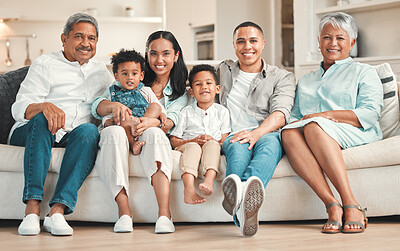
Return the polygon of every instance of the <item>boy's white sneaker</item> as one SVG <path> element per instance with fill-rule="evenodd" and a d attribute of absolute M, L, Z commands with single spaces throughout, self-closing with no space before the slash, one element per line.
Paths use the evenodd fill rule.
<path fill-rule="evenodd" d="M 50 232 L 52 235 L 63 236 L 71 235 L 73 234 L 73 230 L 68 224 L 65 219 L 63 215 L 59 213 L 55 213 L 50 217 L 45 217 L 43 224 L 44 229 L 46 232 Z"/>
<path fill-rule="evenodd" d="M 169 233 L 173 233 L 175 230 L 174 225 L 172 221 L 172 217 L 170 220 L 168 217 L 164 216 L 160 216 L 156 222 L 155 228 L 155 232 L 156 234 Z"/>
<path fill-rule="evenodd" d="M 123 233 L 132 232 L 133 230 L 133 222 L 131 217 L 127 215 L 122 215 L 115 224 L 114 227 L 114 232 L 119 233 Z"/>
<path fill-rule="evenodd" d="M 39 216 L 33 213 L 24 217 L 23 221 L 21 223 L 18 228 L 18 234 L 21 235 L 36 235 L 40 233 L 40 220 Z"/>

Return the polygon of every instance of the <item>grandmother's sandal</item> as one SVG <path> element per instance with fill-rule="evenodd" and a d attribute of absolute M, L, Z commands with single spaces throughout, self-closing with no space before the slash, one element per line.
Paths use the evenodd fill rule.
<path fill-rule="evenodd" d="M 342 229 L 342 226 L 340 222 L 335 220 L 331 220 L 333 221 L 329 221 L 324 224 L 321 231 L 323 233 L 329 234 L 333 234 L 340 233 Z M 328 209 L 333 206 L 339 206 L 341 208 L 343 207 L 338 203 L 335 202 L 330 204 L 326 207 L 326 211 L 328 212 Z M 330 227 L 332 228 L 327 229 L 324 227 L 328 225 L 336 226 L 338 227 L 337 229 Z"/>
<path fill-rule="evenodd" d="M 351 221 L 347 222 L 345 222 L 344 226 L 357 225 L 361 228 L 357 228 L 353 229 L 351 228 L 345 229 L 343 226 L 342 233 L 362 233 L 366 229 L 368 221 L 366 214 L 367 209 L 366 208 L 362 209 L 359 205 L 347 205 L 343 207 L 344 210 L 349 208 L 353 208 L 357 209 L 362 212 L 362 213 L 364 217 L 364 223 Z"/>

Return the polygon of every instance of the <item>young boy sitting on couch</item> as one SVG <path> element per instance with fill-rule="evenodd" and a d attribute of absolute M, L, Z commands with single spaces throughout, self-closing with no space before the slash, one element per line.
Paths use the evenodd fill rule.
<path fill-rule="evenodd" d="M 220 161 L 220 154 L 221 146 L 231 130 L 229 113 L 228 109 L 221 105 L 214 103 L 215 95 L 220 92 L 220 87 L 217 82 L 217 78 L 215 68 L 209 65 L 196 65 L 191 71 L 189 75 L 189 81 L 190 85 L 189 94 L 196 99 L 196 101 L 182 109 L 179 121 L 176 127 L 171 134 L 170 141 L 174 149 L 182 153 L 180 160 L 180 167 L 185 189 L 184 190 L 184 202 L 190 204 L 197 204 L 205 202 L 205 199 L 195 192 L 194 180 L 198 175 L 198 168 L 201 159 L 201 171 L 205 178 L 204 182 L 198 185 L 204 195 L 211 195 L 213 191 L 214 180 L 218 172 Z"/>

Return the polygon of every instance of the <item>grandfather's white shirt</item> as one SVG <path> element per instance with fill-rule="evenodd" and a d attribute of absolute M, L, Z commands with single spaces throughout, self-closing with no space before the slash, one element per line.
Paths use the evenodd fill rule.
<path fill-rule="evenodd" d="M 206 110 L 201 109 L 197 106 L 197 102 L 195 102 L 182 109 L 179 120 L 178 124 L 172 132 L 171 135 L 175 136 L 184 140 L 192 139 L 198 136 L 206 134 L 209 135 L 218 141 L 221 139 L 222 135 L 231 131 L 230 122 L 229 112 L 227 108 L 219 104 L 215 103 Z"/>
<path fill-rule="evenodd" d="M 16 122 L 12 128 L 10 134 L 10 136 L 17 127 L 27 124 L 29 120 L 25 119 L 25 113 L 27 108 L 30 104 L 48 102 L 53 104 L 65 112 L 65 130 L 61 129 L 56 133 L 56 141 L 59 142 L 64 135 L 83 123 L 94 122 L 94 118 L 91 113 L 91 104 L 95 97 L 100 95 L 113 83 L 114 79 L 103 62 L 91 60 L 87 63 L 80 65 L 77 61 L 71 62 L 66 59 L 62 51 L 42 55 L 36 59 L 30 67 L 26 77 L 21 85 L 12 108 L 12 115 Z"/>

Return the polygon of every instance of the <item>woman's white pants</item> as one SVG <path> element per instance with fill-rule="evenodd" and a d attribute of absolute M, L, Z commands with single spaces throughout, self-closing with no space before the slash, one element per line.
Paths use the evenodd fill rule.
<path fill-rule="evenodd" d="M 129 143 L 124 129 L 120 126 L 110 126 L 103 129 L 100 134 L 99 151 L 96 159 L 95 168 L 100 178 L 112 194 L 114 199 L 124 187 L 129 197 Z M 157 162 L 161 163 L 161 170 L 167 177 L 169 181 L 171 180 L 172 166 L 173 168 L 170 142 L 164 132 L 160 128 L 152 127 L 146 130 L 139 138 L 140 141 L 144 141 L 145 143 L 139 156 L 145 174 L 151 185 L 151 178 L 157 171 Z"/>

